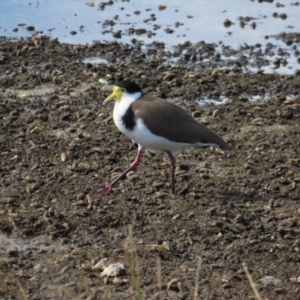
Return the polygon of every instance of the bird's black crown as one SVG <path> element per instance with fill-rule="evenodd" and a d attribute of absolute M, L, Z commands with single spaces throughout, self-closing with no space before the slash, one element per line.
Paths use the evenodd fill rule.
<path fill-rule="evenodd" d="M 142 92 L 141 88 L 136 83 L 129 81 L 120 81 L 118 82 L 114 85 L 122 88 L 125 88 L 128 93 L 131 93 Z"/>

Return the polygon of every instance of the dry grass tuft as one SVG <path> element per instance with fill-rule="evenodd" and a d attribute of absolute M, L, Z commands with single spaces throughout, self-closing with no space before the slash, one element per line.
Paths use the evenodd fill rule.
<path fill-rule="evenodd" d="M 243 267 L 249 282 L 257 300 L 262 300 L 262 299 L 259 293 L 255 283 L 254 282 L 250 273 L 246 265 L 244 264 L 243 263 Z"/>
<path fill-rule="evenodd" d="M 144 298 L 141 287 L 140 272 L 140 267 L 137 252 L 137 247 L 133 237 L 133 234 L 132 225 L 129 225 L 129 233 L 128 237 L 125 241 L 125 259 L 127 263 L 129 266 L 130 279 L 134 290 L 135 290 L 137 297 L 138 300 L 144 300 Z"/>
<path fill-rule="evenodd" d="M 198 261 L 196 273 L 195 287 L 194 291 L 193 300 L 197 300 L 198 299 L 199 283 L 199 275 L 202 263 L 202 261 L 201 257 L 198 257 Z"/>

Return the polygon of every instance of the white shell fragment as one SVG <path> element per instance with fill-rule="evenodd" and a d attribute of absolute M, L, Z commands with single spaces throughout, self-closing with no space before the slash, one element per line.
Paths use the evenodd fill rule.
<path fill-rule="evenodd" d="M 108 259 L 106 258 L 104 258 L 99 261 L 101 262 L 99 262 L 92 267 L 93 270 L 105 270 L 103 269 L 107 268 L 108 264 Z"/>
<path fill-rule="evenodd" d="M 174 288 L 172 289 L 176 288 L 174 289 L 178 288 L 178 280 L 175 278 L 171 280 L 167 283 L 167 288 L 168 290 Z"/>
<path fill-rule="evenodd" d="M 101 84 L 107 85 L 108 83 L 108 81 L 106 79 L 102 78 L 100 78 L 99 81 Z"/>
<path fill-rule="evenodd" d="M 116 264 L 112 264 L 105 268 L 101 274 L 99 275 L 102 277 L 113 277 L 118 276 L 124 273 L 125 271 L 125 269 L 124 264 L 120 263 L 114 263 Z"/>
<path fill-rule="evenodd" d="M 259 281 L 265 285 L 273 285 L 275 286 L 281 282 L 281 280 L 273 276 L 266 276 L 264 277 L 259 279 Z"/>
<path fill-rule="evenodd" d="M 170 249 L 170 242 L 168 241 L 164 241 L 163 244 L 164 248 L 169 251 Z"/>
<path fill-rule="evenodd" d="M 161 245 L 155 244 L 149 245 L 149 250 L 154 251 L 162 252 L 167 251 L 171 250 L 170 249 L 170 242 L 168 241 L 164 241 Z"/>

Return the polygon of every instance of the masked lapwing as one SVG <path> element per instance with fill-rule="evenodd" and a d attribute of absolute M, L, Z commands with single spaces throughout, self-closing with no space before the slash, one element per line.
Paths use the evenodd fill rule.
<path fill-rule="evenodd" d="M 104 100 L 104 104 L 114 100 L 116 101 L 113 113 L 113 117 L 116 127 L 129 138 L 135 141 L 138 145 L 138 151 L 135 159 L 129 167 L 119 176 L 104 188 L 98 190 L 97 193 L 110 192 L 116 183 L 128 173 L 139 165 L 143 151 L 148 150 L 154 152 L 162 152 L 166 153 L 169 159 L 171 167 L 171 193 L 175 195 L 175 158 L 173 154 L 177 153 L 188 147 L 215 147 L 223 149 L 229 149 L 228 144 L 218 135 L 196 120 L 180 107 L 171 102 L 152 95 L 145 95 L 141 89 L 136 83 L 128 81 L 120 81 L 115 84 L 112 94 Z"/>

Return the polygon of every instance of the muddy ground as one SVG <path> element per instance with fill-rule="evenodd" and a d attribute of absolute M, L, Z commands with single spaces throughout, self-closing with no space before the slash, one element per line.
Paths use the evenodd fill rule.
<path fill-rule="evenodd" d="M 222 59 L 215 51 L 215 46 L 202 43 L 195 45 L 186 44 L 176 48 L 173 53 L 164 49 L 163 43 L 154 43 L 145 49 L 134 40 L 132 45 L 122 45 L 115 42 L 102 43 L 96 42 L 90 46 L 67 45 L 45 37 L 36 37 L 15 42 L 5 40 L 0 43 L 0 188 L 0 299 L 191 299 L 197 286 L 199 299 L 256 299 L 243 268 L 243 262 L 247 265 L 262 299 L 300 299 L 300 131 L 299 72 L 294 75 L 283 75 L 243 72 L 242 68 L 250 62 L 238 55 L 236 61 Z M 96 190 L 102 187 L 128 166 L 135 158 L 137 146 L 115 128 L 112 118 L 112 105 L 102 105 L 114 82 L 126 78 L 139 83 L 145 92 L 171 99 L 219 134 L 233 147 L 224 154 L 208 149 L 188 149 L 177 156 L 176 186 L 178 193 L 174 198 L 170 196 L 170 173 L 168 161 L 162 154 L 145 153 L 141 166 L 117 185 L 111 194 L 96 195 Z M 194 101 L 205 97 L 218 100 L 228 98 L 225 104 L 217 106 L 200 106 Z M 125 264 L 121 275 L 108 277 L 104 267 L 116 263 Z M 253 46 L 251 63 L 258 66 L 269 60 L 255 53 Z M 86 57 L 102 57 L 109 62 L 94 64 L 81 62 Z M 177 64 L 167 62 L 170 57 L 178 59 Z M 200 277 L 195 285 L 197 269 Z M 249 101 L 256 95 L 257 101 Z"/>

